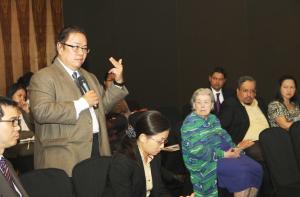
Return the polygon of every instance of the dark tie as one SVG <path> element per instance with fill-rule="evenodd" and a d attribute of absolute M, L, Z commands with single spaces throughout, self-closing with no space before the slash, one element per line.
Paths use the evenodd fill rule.
<path fill-rule="evenodd" d="M 0 160 L 0 169 L 2 173 L 10 185 L 13 187 L 13 183 L 12 179 L 8 166 L 4 157 L 3 156 Z"/>
<path fill-rule="evenodd" d="M 221 102 L 220 104 L 220 100 L 219 96 L 220 98 L 220 93 L 216 93 L 216 98 L 217 96 L 216 101 L 216 112 L 218 116 L 220 112 Z"/>
<path fill-rule="evenodd" d="M 78 72 L 73 72 L 72 76 L 74 80 L 74 81 L 82 94 L 83 94 L 83 93 L 80 86 L 78 78 L 79 77 L 77 73 Z"/>
<path fill-rule="evenodd" d="M 73 78 L 76 82 L 78 80 L 78 76 L 77 72 L 73 72 L 72 75 Z"/>

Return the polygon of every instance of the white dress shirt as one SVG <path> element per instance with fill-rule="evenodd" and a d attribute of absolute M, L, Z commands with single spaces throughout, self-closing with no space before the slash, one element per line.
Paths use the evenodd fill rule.
<path fill-rule="evenodd" d="M 87 101 L 82 97 L 77 100 L 74 101 L 74 105 L 76 110 L 76 118 L 78 119 L 81 112 L 86 109 L 89 109 L 92 119 L 93 131 L 93 133 L 98 133 L 99 131 L 99 125 L 96 114 L 93 107 L 89 107 L 89 105 Z M 67 67 L 59 58 L 57 58 L 59 62 L 63 65 L 64 68 L 70 76 L 72 80 L 74 80 L 73 79 L 72 75 L 74 71 Z M 79 72 L 77 71 L 74 72 L 76 72 L 78 77 L 80 76 Z"/>
<path fill-rule="evenodd" d="M 220 93 L 219 98 L 221 105 L 224 101 L 224 97 L 222 91 L 222 89 L 221 89 L 218 91 L 217 91 L 211 87 L 211 89 L 213 93 L 215 101 L 216 103 L 217 99 L 217 95 L 215 94 Z"/>

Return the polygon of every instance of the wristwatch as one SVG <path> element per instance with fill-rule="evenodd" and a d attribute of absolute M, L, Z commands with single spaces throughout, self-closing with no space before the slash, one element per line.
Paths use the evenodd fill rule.
<path fill-rule="evenodd" d="M 114 85 L 119 86 L 121 87 L 125 85 L 125 84 L 124 80 L 122 83 L 118 83 L 118 82 L 114 80 L 113 83 Z"/>

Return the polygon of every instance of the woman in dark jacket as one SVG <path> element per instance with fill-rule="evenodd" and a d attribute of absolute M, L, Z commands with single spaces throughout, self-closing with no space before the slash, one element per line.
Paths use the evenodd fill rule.
<path fill-rule="evenodd" d="M 170 196 L 165 188 L 161 178 L 160 169 L 161 164 L 160 161 L 159 153 L 162 149 L 167 141 L 170 125 L 168 120 L 158 111 L 148 111 L 144 112 L 138 112 L 129 118 L 130 125 L 126 131 L 126 135 L 123 140 L 120 150 L 113 156 L 110 172 L 110 179 L 115 197 L 146 197 L 150 196 L 153 197 Z"/>

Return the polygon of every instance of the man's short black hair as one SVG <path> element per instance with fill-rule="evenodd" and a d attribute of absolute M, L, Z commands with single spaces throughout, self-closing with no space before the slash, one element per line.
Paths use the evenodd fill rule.
<path fill-rule="evenodd" d="M 238 87 L 239 90 L 241 86 L 245 81 L 249 81 L 257 83 L 256 82 L 256 80 L 251 76 L 242 76 L 238 79 L 237 83 Z"/>
<path fill-rule="evenodd" d="M 14 101 L 13 100 L 6 97 L 0 96 L 0 118 L 1 120 L 4 115 L 5 115 L 3 110 L 2 107 L 3 106 L 11 106 L 17 108 L 18 108 L 18 104 Z"/>
<path fill-rule="evenodd" d="M 215 67 L 210 74 L 211 77 L 214 73 L 222 73 L 225 79 L 227 78 L 227 75 L 224 68 L 222 67 Z"/>

